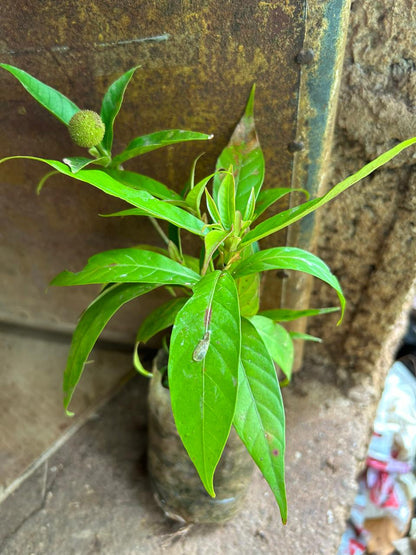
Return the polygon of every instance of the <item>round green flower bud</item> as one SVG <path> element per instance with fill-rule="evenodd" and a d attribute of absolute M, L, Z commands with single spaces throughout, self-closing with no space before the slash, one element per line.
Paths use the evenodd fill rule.
<path fill-rule="evenodd" d="M 105 131 L 105 126 L 98 113 L 90 110 L 80 110 L 73 115 L 68 125 L 68 130 L 73 142 L 80 147 L 91 148 L 99 144 L 103 139 Z"/>

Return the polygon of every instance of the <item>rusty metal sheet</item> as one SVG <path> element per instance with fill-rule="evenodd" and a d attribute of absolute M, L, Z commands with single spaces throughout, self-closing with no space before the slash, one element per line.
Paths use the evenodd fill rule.
<path fill-rule="evenodd" d="M 332 137 L 335 120 L 350 10 L 350 0 L 331 0 L 324 2 L 314 0 L 307 2 L 305 42 L 297 58 L 302 67 L 299 97 L 298 126 L 294 148 L 294 169 L 292 177 L 292 187 L 303 187 L 309 191 L 311 199 L 324 194 L 326 185 L 326 172 L 328 167 L 332 143 Z M 308 305 L 313 280 L 305 274 L 292 273 L 283 281 L 281 305 L 296 309 L 305 309 Z M 311 214 L 287 230 L 287 244 L 313 251 L 316 245 L 319 215 Z M 305 319 L 292 322 L 289 326 L 293 331 L 305 332 L 306 324 Z M 302 358 L 302 347 L 298 341 L 295 368 L 299 369 Z"/>
<path fill-rule="evenodd" d="M 300 71 L 296 59 L 304 38 L 304 1 L 201 0 L 90 2 L 39 0 L 2 0 L 0 25 L 0 60 L 22 68 L 63 92 L 82 107 L 98 110 L 102 95 L 110 82 L 133 65 L 141 65 L 128 89 L 124 106 L 116 122 L 117 148 L 135 136 L 159 129 L 179 127 L 214 133 L 215 139 L 211 144 L 178 146 L 143 157 L 129 166 L 178 188 L 185 181 L 193 157 L 205 151 L 200 171 L 209 171 L 240 117 L 253 81 L 257 83 L 256 120 L 266 159 L 268 186 L 287 185 L 291 180 L 292 155 L 286 147 L 295 139 Z M 92 294 L 91 288 L 50 289 L 45 297 L 45 289 L 51 277 L 64 268 L 79 269 L 91 254 L 104 249 L 136 244 L 145 235 L 150 243 L 158 241 L 145 222 L 102 220 L 95 215 L 120 208 L 120 203 L 74 182 L 59 180 L 46 186 L 40 197 L 35 196 L 35 185 L 44 168 L 31 162 L 11 162 L 0 167 L 0 260 L 0 316 L 2 320 L 49 328 L 69 329 Z M 10 75 L 0 73 L 0 155 L 27 154 L 59 158 L 82 153 L 72 146 L 61 124 L 35 103 Z M 113 323 L 113 333 L 121 337 L 131 337 L 147 305 L 140 302 Z"/>

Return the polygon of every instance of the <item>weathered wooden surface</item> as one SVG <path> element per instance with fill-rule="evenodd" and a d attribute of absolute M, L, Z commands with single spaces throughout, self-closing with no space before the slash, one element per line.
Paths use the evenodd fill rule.
<path fill-rule="evenodd" d="M 267 185 L 289 185 L 291 178 L 292 155 L 286 147 L 295 139 L 300 65 L 294 60 L 303 43 L 303 1 L 273 2 L 244 1 L 184 1 L 91 3 L 16 0 L 4 0 L 1 7 L 0 34 L 0 59 L 20 67 L 65 93 L 81 107 L 99 109 L 102 95 L 110 82 L 133 65 L 141 65 L 128 90 L 124 106 L 117 121 L 115 151 L 135 136 L 159 129 L 181 127 L 215 134 L 212 144 L 194 144 L 169 148 L 145 157 L 130 166 L 179 188 L 185 182 L 193 158 L 206 150 L 200 165 L 202 171 L 209 171 L 241 114 L 253 81 L 257 83 L 256 118 L 267 164 Z M 146 222 L 103 220 L 96 216 L 120 207 L 120 203 L 105 198 L 103 194 L 72 182 L 55 179 L 46 185 L 40 197 L 35 197 L 35 185 L 45 169 L 34 162 L 11 162 L 1 167 L 0 178 L 1 188 L 0 255 L 3 262 L 0 272 L 0 318 L 7 321 L 65 329 L 71 326 L 94 292 L 87 288 L 72 290 L 49 289 L 46 299 L 44 293 L 48 281 L 63 268 L 79 269 L 90 255 L 103 249 L 134 245 L 145 235 L 149 243 L 159 241 Z M 64 127 L 47 112 L 37 105 L 9 74 L 2 72 L 0 78 L 1 156 L 24 153 L 58 158 L 82 153 L 71 144 Z M 148 305 L 141 302 L 112 324 L 113 334 L 131 337 Z"/>

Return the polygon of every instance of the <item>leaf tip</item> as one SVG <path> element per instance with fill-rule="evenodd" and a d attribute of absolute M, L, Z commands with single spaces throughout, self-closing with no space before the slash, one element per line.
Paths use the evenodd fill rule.
<path fill-rule="evenodd" d="M 255 95 L 256 85 L 257 84 L 253 83 L 248 100 L 246 107 L 245 114 L 246 117 L 253 117 L 254 111 L 254 103 Z"/>

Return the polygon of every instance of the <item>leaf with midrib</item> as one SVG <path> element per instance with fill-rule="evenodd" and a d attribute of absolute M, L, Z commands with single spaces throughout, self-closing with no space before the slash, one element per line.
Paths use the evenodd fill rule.
<path fill-rule="evenodd" d="M 333 187 L 328 193 L 321 197 L 311 200 L 293 208 L 284 211 L 266 220 L 247 233 L 243 239 L 241 244 L 250 244 L 274 233 L 284 228 L 301 219 L 319 208 L 359 181 L 364 178 L 396 156 L 405 149 L 416 143 L 416 137 L 415 137 L 402 142 L 373 160 L 358 171 Z"/>
<path fill-rule="evenodd" d="M 217 161 L 216 169 L 227 169 L 232 165 L 235 182 L 235 208 L 243 214 L 247 205 L 252 190 L 254 189 L 256 198 L 260 190 L 264 179 L 265 167 L 263 152 L 260 146 L 255 127 L 254 116 L 254 101 L 255 87 L 253 84 L 244 114 L 237 125 L 227 146 L 224 148 Z M 217 203 L 219 189 L 223 178 L 220 174 L 214 178 L 213 193 L 213 198 Z"/>
<path fill-rule="evenodd" d="M 86 170 L 80 170 L 74 175 L 66 165 L 58 161 L 29 156 L 14 156 L 1 159 L 0 163 L 14 159 L 28 159 L 43 162 L 57 170 L 60 173 L 79 181 L 87 183 L 97 188 L 110 195 L 121 199 L 138 208 L 142 209 L 149 215 L 169 222 L 192 233 L 202 236 L 207 234 L 206 225 L 203 221 L 180 208 L 155 198 L 148 191 L 137 190 L 125 185 L 114 179 L 104 171 L 94 169 Z"/>
<path fill-rule="evenodd" d="M 209 140 L 213 136 L 202 133 L 178 129 L 169 129 L 171 130 L 158 131 L 144 136 L 140 136 L 132 140 L 128 145 L 124 151 L 114 157 L 112 163 L 112 167 L 116 167 L 126 161 L 132 158 L 160 148 L 178 143 L 197 140 Z"/>
<path fill-rule="evenodd" d="M 285 417 L 281 392 L 272 360 L 263 342 L 255 328 L 247 319 L 242 318 L 241 364 L 239 369 L 237 402 L 234 418 L 234 425 L 238 434 L 272 490 L 278 504 L 283 522 L 287 521 L 287 508 L 284 473 L 285 433 Z"/>
<path fill-rule="evenodd" d="M 133 282 L 142 283 L 153 283 L 171 285 L 180 285 L 191 287 L 198 282 L 200 276 L 190 269 L 156 252 L 133 248 L 126 248 L 102 252 L 91 257 L 84 269 L 76 273 L 65 271 L 59 274 L 52 280 L 51 285 L 66 286 L 92 284 Z"/>
<path fill-rule="evenodd" d="M 111 152 L 113 140 L 113 125 L 122 103 L 125 91 L 134 73 L 138 69 L 139 65 L 130 69 L 110 85 L 103 98 L 101 110 L 101 118 L 105 125 L 105 134 L 101 144 L 107 152 Z"/>
<path fill-rule="evenodd" d="M 77 105 L 60 92 L 36 79 L 28 73 L 18 68 L 8 64 L 0 63 L 0 67 L 11 73 L 21 84 L 36 101 L 49 111 L 63 123 L 67 125 L 74 114 L 80 110 Z"/>
<path fill-rule="evenodd" d="M 204 276 L 194 288 L 194 294 L 177 315 L 171 336 L 168 373 L 173 413 L 178 431 L 184 445 L 206 489 L 211 496 L 215 496 L 213 485 L 213 475 L 223 450 L 231 428 L 235 405 L 240 347 L 240 318 L 236 285 L 230 274 L 218 270 Z M 202 359 L 194 359 L 195 349 L 208 333 L 209 339 L 206 354 Z"/>
<path fill-rule="evenodd" d="M 233 270 L 233 274 L 236 279 L 242 276 L 274 269 L 282 269 L 300 271 L 318 278 L 325 282 L 334 288 L 338 296 L 341 307 L 341 316 L 339 322 L 341 322 L 345 307 L 345 299 L 340 285 L 337 279 L 326 264 L 318 257 L 302 249 L 294 247 L 276 247 L 257 252 L 239 263 Z"/>
<path fill-rule="evenodd" d="M 82 314 L 73 334 L 71 345 L 63 380 L 64 406 L 68 414 L 72 414 L 67 410 L 76 386 L 80 379 L 86 362 L 91 351 L 99 336 L 107 323 L 119 308 L 129 301 L 146 293 L 156 288 L 158 285 L 150 284 L 115 284 L 105 289 L 89 306 Z"/>

